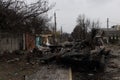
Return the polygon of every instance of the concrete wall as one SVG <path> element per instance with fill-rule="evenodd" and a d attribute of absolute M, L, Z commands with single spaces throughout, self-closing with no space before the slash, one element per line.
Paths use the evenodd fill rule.
<path fill-rule="evenodd" d="M 0 51 L 7 51 L 5 50 L 12 51 L 22 49 L 23 49 L 23 38 L 22 40 L 23 36 L 22 34 L 18 34 L 4 33 L 0 33 Z"/>

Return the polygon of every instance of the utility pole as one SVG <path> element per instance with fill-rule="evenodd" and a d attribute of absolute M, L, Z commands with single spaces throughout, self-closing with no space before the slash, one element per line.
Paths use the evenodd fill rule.
<path fill-rule="evenodd" d="M 61 25 L 60 36 L 60 42 L 62 42 L 62 34 L 63 32 L 62 27 Z"/>
<path fill-rule="evenodd" d="M 63 32 L 62 26 L 61 25 L 61 35 Z"/>
<path fill-rule="evenodd" d="M 109 18 L 107 18 L 107 35 L 109 34 Z M 109 42 L 109 36 L 107 36 L 107 41 L 108 44 Z"/>
<path fill-rule="evenodd" d="M 54 42 L 56 45 L 56 32 L 57 28 L 56 17 L 56 12 L 54 12 Z"/>
<path fill-rule="evenodd" d="M 54 19 L 55 29 L 55 33 L 57 29 L 56 26 L 57 26 L 56 21 L 56 12 L 54 12 Z"/>
<path fill-rule="evenodd" d="M 109 27 L 109 18 L 107 18 L 107 30 Z"/>

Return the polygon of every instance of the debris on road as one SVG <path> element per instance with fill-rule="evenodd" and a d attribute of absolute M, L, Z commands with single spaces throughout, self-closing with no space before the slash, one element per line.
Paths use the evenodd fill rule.
<path fill-rule="evenodd" d="M 48 63 L 54 61 L 56 61 L 62 63 L 67 64 L 71 66 L 76 65 L 80 65 L 82 63 L 84 65 L 89 65 L 89 69 L 91 66 L 91 69 L 97 68 L 101 68 L 101 61 L 103 64 L 105 60 L 109 54 L 110 52 L 110 50 L 106 48 L 103 42 L 102 37 L 102 31 L 100 31 L 95 29 L 91 30 L 93 31 L 91 34 L 91 38 L 83 40 L 84 41 L 73 42 L 72 44 L 70 43 L 71 44 L 66 44 L 63 46 L 56 45 L 54 46 L 50 46 L 51 51 L 50 54 L 51 52 L 50 56 L 49 54 L 44 56 L 40 58 L 39 57 L 40 62 L 43 62 Z M 43 53 L 42 55 L 44 55 Z M 102 60 L 103 58 L 104 60 Z M 97 34 L 94 34 L 95 33 Z"/>

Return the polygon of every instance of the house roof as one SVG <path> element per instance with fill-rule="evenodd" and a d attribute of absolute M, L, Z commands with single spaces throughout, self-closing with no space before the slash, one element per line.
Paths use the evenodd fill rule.
<path fill-rule="evenodd" d="M 109 29 L 105 28 L 102 28 L 102 29 L 104 32 L 104 36 L 120 36 L 120 30 L 117 30 L 113 28 L 107 28 Z"/>

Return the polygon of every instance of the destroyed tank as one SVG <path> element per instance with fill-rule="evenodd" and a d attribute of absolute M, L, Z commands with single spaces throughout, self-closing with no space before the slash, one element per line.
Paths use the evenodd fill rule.
<path fill-rule="evenodd" d="M 109 55 L 110 50 L 107 50 L 105 47 L 104 42 L 103 44 L 102 33 L 104 32 L 98 32 L 97 30 L 93 30 L 91 34 L 91 38 L 87 39 L 86 39 L 82 41 L 73 42 L 69 44 L 69 43 L 64 45 L 64 46 L 60 48 L 60 51 L 56 52 L 55 53 L 55 54 L 51 56 L 46 58 L 46 59 L 43 60 L 47 62 L 52 61 L 56 61 L 57 63 L 61 63 L 67 65 L 75 67 L 77 66 L 78 67 L 82 66 L 86 69 L 93 70 L 97 69 L 101 69 L 101 67 L 104 67 L 106 57 Z"/>

